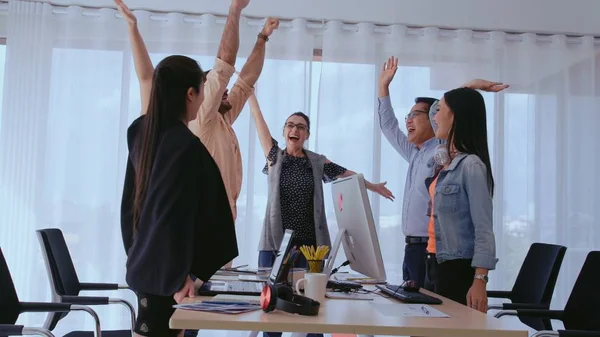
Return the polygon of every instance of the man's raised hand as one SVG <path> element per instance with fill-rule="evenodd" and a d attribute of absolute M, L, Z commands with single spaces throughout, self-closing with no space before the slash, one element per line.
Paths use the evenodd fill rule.
<path fill-rule="evenodd" d="M 391 57 L 384 63 L 380 76 L 379 81 L 381 86 L 388 87 L 393 79 L 398 68 L 398 58 L 392 57 Z"/>
<path fill-rule="evenodd" d="M 268 37 L 273 33 L 273 31 L 279 27 L 279 19 L 270 17 L 266 19 L 265 24 L 262 30 L 262 34 Z"/>
<path fill-rule="evenodd" d="M 135 16 L 128 7 L 123 1 L 124 0 L 114 0 L 115 4 L 116 4 L 119 11 L 124 17 L 127 21 L 129 25 L 136 25 L 137 23 L 137 19 Z"/>
<path fill-rule="evenodd" d="M 232 2 L 231 6 L 240 11 L 245 8 L 249 4 L 250 0 L 232 0 Z"/>

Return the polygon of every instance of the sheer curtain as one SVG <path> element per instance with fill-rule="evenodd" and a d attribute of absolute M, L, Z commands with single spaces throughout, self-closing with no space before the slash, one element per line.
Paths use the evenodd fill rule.
<path fill-rule="evenodd" d="M 600 104 L 598 49 L 592 37 L 539 36 L 532 34 L 509 35 L 501 32 L 482 33 L 464 30 L 447 31 L 434 28 L 412 29 L 402 26 L 381 27 L 375 28 L 367 24 L 343 25 L 338 22 L 329 22 L 323 34 L 323 69 L 319 101 L 318 150 L 331 155 L 332 160 L 364 173 L 366 178 L 387 182 L 397 198 L 394 203 L 370 195 L 389 279 L 401 279 L 404 244 L 401 223 L 401 204 L 408 165 L 381 136 L 376 115 L 376 79 L 384 61 L 391 55 L 399 58 L 400 67 L 390 88 L 392 103 L 400 121 L 413 105 L 416 96 L 442 97 L 443 93 L 473 78 L 484 78 L 510 84 L 511 88 L 499 94 L 484 93 L 488 117 L 488 129 L 494 175 L 496 182 L 494 226 L 500 262 L 496 271 L 491 272 L 489 289 L 510 289 L 530 244 L 539 241 L 566 245 L 568 249 L 558 282 L 552 307 L 562 308 L 588 251 L 600 248 L 600 215 L 598 211 L 600 180 L 595 173 L 599 168 L 597 152 L 600 138 L 595 131 L 600 120 L 597 113 Z M 335 230 L 335 217 L 331 203 L 327 204 L 329 225 Z"/>
<path fill-rule="evenodd" d="M 485 78 L 509 83 L 512 87 L 501 94 L 484 94 L 488 113 L 488 129 L 496 186 L 494 220 L 500 263 L 491 276 L 490 289 L 510 289 L 529 245 L 537 240 L 569 246 L 552 306 L 562 308 L 587 252 L 600 247 L 599 180 L 594 173 L 600 168 L 596 154 L 600 139 L 595 129 L 599 122 L 598 48 L 591 37 L 569 38 L 562 36 L 511 35 L 500 32 L 485 33 L 462 30 L 412 29 L 402 26 L 377 27 L 367 23 L 347 25 L 332 20 L 322 27 L 300 19 L 282 23 L 267 45 L 267 60 L 255 90 L 272 135 L 282 143 L 283 122 L 292 112 L 304 111 L 312 120 L 309 148 L 350 169 L 364 174 L 370 181 L 386 181 L 398 199 L 393 203 L 370 194 L 389 279 L 399 281 L 404 247 L 400 219 L 407 165 L 380 134 L 376 111 L 377 79 L 383 60 L 392 55 L 399 57 L 401 66 L 391 87 L 392 102 L 401 121 L 417 96 L 438 96 L 470 79 Z M 125 256 L 120 238 L 119 209 L 126 155 L 125 129 L 140 114 L 139 87 L 130 53 L 126 25 L 113 9 L 84 10 L 78 7 L 58 7 L 34 2 L 10 1 L 8 35 L 0 133 L 0 241 L 21 298 L 28 301 L 49 300 L 49 285 L 35 233 L 38 228 L 57 227 L 63 230 L 81 281 L 124 282 Z M 175 52 L 196 58 L 205 70 L 212 67 L 225 20 L 211 15 L 157 14 L 135 11 L 154 63 Z M 267 200 L 266 177 L 261 172 L 265 162 L 247 106 L 234 126 L 243 152 L 244 178 L 238 205 L 237 232 L 241 255 L 234 263 L 256 266 L 258 242 Z M 251 50 L 263 20 L 242 19 L 239 57 L 235 66 L 239 72 Z M 97 308 L 106 329 L 127 327 L 127 315 L 123 308 Z M 92 329 L 92 323 L 82 314 L 72 314 L 59 324 L 57 335 L 71 329 Z M 337 233 L 329 186 L 325 187 L 326 209 L 332 237 Z M 23 315 L 19 323 L 38 325 L 46 318 L 44 314 Z M 322 59 L 313 59 L 314 45 L 322 43 Z M 131 292 L 109 294 L 134 301 Z M 214 337 L 215 332 L 201 332 Z"/>
<path fill-rule="evenodd" d="M 49 283 L 35 232 L 38 228 L 57 227 L 63 231 L 80 279 L 89 282 L 124 282 L 125 258 L 120 231 L 120 203 L 127 151 L 125 134 L 127 127 L 140 113 L 139 85 L 133 65 L 125 23 L 114 9 L 89 10 L 78 7 L 60 7 L 34 2 L 10 1 L 4 94 L 0 134 L 0 197 L 0 245 L 8 261 L 20 298 L 27 301 L 50 301 Z M 309 109 L 308 102 L 313 40 L 303 19 L 282 24 L 267 44 L 267 58 L 262 75 L 256 86 L 263 113 L 277 138 L 288 113 Z M 192 16 L 175 13 L 163 14 L 135 11 L 141 32 L 146 41 L 154 65 L 169 54 L 182 54 L 194 57 L 206 71 L 213 66 L 225 20 L 212 15 Z M 237 230 L 241 253 L 235 264 L 256 264 L 258 239 L 266 204 L 266 178 L 260 173 L 264 160 L 250 115 L 246 108 L 234 126 L 242 148 L 244 171 L 244 185 L 238 204 Z M 240 26 L 240 46 L 236 68 L 241 69 L 253 47 L 263 21 L 242 18 Z M 127 328 L 129 323 L 125 309 L 111 306 L 97 308 L 104 329 Z M 73 313 L 59 323 L 56 335 L 75 329 L 93 329 L 93 323 L 83 314 Z M 45 314 L 21 315 L 20 323 L 39 326 L 44 322 Z M 124 291 L 104 295 L 125 298 L 135 304 L 132 292 Z M 201 334 L 213 336 L 219 333 L 207 331 Z"/>

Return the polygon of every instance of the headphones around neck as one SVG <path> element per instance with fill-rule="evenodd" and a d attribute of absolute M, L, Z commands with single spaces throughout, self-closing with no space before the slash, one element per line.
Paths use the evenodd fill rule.
<path fill-rule="evenodd" d="M 292 288 L 284 284 L 266 284 L 261 293 L 260 300 L 261 307 L 264 312 L 270 312 L 276 309 L 284 311 L 289 313 L 307 316 L 314 316 L 318 315 L 320 304 L 319 302 L 304 296 L 296 295 L 293 292 Z"/>

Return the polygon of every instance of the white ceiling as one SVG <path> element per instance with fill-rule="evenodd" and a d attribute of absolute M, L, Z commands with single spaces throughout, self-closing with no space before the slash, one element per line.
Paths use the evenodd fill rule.
<path fill-rule="evenodd" d="M 303 18 L 317 20 L 329 20 L 334 19 L 351 22 L 369 22 L 385 24 L 404 24 L 416 26 L 431 26 L 488 30 L 498 30 L 522 32 L 560 33 L 590 35 L 600 35 L 600 20 L 596 19 L 600 12 L 600 0 L 416 0 L 251 0 L 250 4 L 243 14 L 256 17 L 275 16 L 283 18 Z M 132 9 L 197 13 L 225 14 L 231 0 L 125 0 Z M 60 5 L 78 5 L 94 7 L 114 7 L 112 0 L 37 0 Z"/>

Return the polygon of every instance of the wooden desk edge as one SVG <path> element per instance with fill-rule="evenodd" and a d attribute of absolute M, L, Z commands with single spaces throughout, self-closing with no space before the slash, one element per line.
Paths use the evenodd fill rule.
<path fill-rule="evenodd" d="M 223 320 L 223 317 L 229 316 L 234 318 L 238 315 L 216 314 L 197 312 L 203 315 L 218 315 L 221 319 L 214 320 L 204 317 L 200 319 L 180 318 L 184 310 L 178 308 L 171 317 L 169 323 L 171 329 L 242 331 L 273 331 L 309 333 L 372 335 L 407 336 L 448 337 L 497 337 L 528 337 L 529 333 L 526 326 L 520 322 L 516 323 L 518 328 L 511 323 L 505 330 L 499 329 L 490 330 L 484 329 L 439 328 L 435 326 L 435 321 L 445 318 L 427 318 L 431 320 L 431 325 L 425 327 L 405 326 L 390 326 L 356 325 L 321 323 L 308 323 L 280 322 Z M 427 291 L 422 292 L 441 298 L 447 305 L 453 302 L 450 300 Z M 523 330 L 519 329 L 522 325 Z"/>
<path fill-rule="evenodd" d="M 202 325 L 201 330 L 252 331 L 271 331 L 315 333 L 335 334 L 378 335 L 401 336 L 455 337 L 481 337 L 482 335 L 488 337 L 528 337 L 529 333 L 527 330 L 505 330 L 467 329 L 456 329 L 438 328 L 433 325 L 428 327 L 373 326 L 355 325 L 339 325 L 319 323 L 306 324 L 304 323 L 287 323 L 240 321 L 215 321 L 203 320 L 200 322 L 195 320 L 171 318 L 169 324 L 172 329 L 182 329 L 199 330 L 198 325 Z M 432 322 L 437 319 L 444 319 L 442 318 L 431 318 Z"/>

